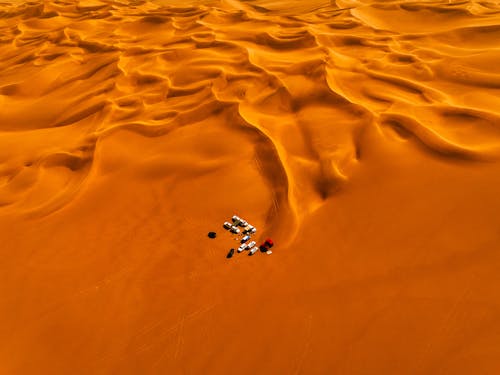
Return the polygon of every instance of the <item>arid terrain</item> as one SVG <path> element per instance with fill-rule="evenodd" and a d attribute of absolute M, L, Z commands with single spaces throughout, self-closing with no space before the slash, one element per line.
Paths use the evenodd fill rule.
<path fill-rule="evenodd" d="M 500 374 L 500 4 L 496 1 L 268 0 L 158 1 L 1 1 L 0 6 L 0 375 L 307 374 L 357 375 Z M 240 253 L 227 260 L 228 249 L 238 245 L 221 225 L 235 213 L 257 226 L 256 242 L 271 236 L 275 243 L 272 255 Z M 217 231 L 217 239 L 207 238 L 208 231 Z"/>

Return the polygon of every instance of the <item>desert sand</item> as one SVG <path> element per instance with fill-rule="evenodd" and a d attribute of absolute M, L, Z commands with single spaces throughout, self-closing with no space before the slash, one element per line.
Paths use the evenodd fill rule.
<path fill-rule="evenodd" d="M 500 7 L 496 1 L 257 0 L 185 1 L 45 1 L 2 1 L 0 9 L 0 371 L 1 375 L 117 374 L 500 374 Z M 273 255 L 240 253 L 226 260 L 227 250 L 236 244 L 220 225 L 236 213 L 258 227 L 257 239 L 274 238 Z M 206 237 L 211 230 L 218 232 L 216 240 Z"/>

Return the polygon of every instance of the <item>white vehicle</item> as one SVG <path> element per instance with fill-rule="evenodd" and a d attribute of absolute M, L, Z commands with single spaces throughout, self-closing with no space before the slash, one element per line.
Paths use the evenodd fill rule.
<path fill-rule="evenodd" d="M 241 240 L 242 243 L 247 242 L 251 237 L 249 235 L 245 235 Z"/>
<path fill-rule="evenodd" d="M 245 220 L 241 219 L 240 220 L 239 225 L 242 227 L 247 227 L 248 225 L 248 224 Z"/>
<path fill-rule="evenodd" d="M 228 222 L 224 222 L 223 227 L 228 230 L 230 230 L 232 228 L 232 224 Z"/>
<path fill-rule="evenodd" d="M 258 247 L 254 247 L 250 250 L 250 254 L 248 255 L 253 255 L 254 253 L 258 251 Z"/>
<path fill-rule="evenodd" d="M 239 234 L 240 233 L 240 229 L 233 225 L 234 226 L 232 226 L 230 231 L 235 234 Z"/>
<path fill-rule="evenodd" d="M 241 221 L 241 218 L 237 217 L 239 216 L 234 215 L 232 218 L 232 220 L 234 224 L 234 225 L 238 225 Z"/>
<path fill-rule="evenodd" d="M 251 225 L 248 225 L 245 229 L 244 231 L 247 233 L 249 233 L 253 234 L 257 231 L 255 227 Z"/>
<path fill-rule="evenodd" d="M 250 248 L 254 247 L 256 243 L 255 241 L 252 241 L 246 245 L 248 246 L 246 247 Z"/>
<path fill-rule="evenodd" d="M 237 253 L 240 253 L 245 250 L 246 250 L 247 246 L 247 244 L 244 244 L 240 245 L 240 246 L 237 251 L 239 252 Z"/>

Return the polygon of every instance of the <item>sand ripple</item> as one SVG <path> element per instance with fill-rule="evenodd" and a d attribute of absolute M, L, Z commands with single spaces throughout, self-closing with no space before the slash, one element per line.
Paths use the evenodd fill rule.
<path fill-rule="evenodd" d="M 124 129 L 149 137 L 158 137 L 222 113 L 228 131 L 247 134 L 249 144 L 257 141 L 253 157 L 274 198 L 269 210 L 268 223 L 284 222 L 298 224 L 303 217 L 344 186 L 363 158 L 363 134 L 370 128 L 395 142 L 407 142 L 438 158 L 483 162 L 499 156 L 500 135 L 498 45 L 500 39 L 499 10 L 492 2 L 460 2 L 434 1 L 425 3 L 338 1 L 328 5 L 318 2 L 305 5 L 293 1 L 285 10 L 267 2 L 207 2 L 194 6 L 157 2 L 136 1 L 132 6 L 116 1 L 36 1 L 1 5 L 0 142 L 1 211 L 45 215 L 66 205 L 97 172 L 99 141 Z"/>

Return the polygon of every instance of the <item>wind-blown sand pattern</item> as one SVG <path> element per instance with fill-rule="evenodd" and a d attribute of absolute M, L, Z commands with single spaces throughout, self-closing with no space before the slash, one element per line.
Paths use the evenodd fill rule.
<path fill-rule="evenodd" d="M 177 1 L 102 1 L 9 1 L 0 3 L 0 277 L 0 373 L 7 374 L 496 374 L 500 373 L 500 194 L 500 6 L 494 1 Z M 235 212 L 259 227 L 259 240 L 271 235 L 276 243 L 274 255 L 224 257 L 232 243 L 219 226 Z M 215 242 L 205 236 L 210 229 L 220 234 Z"/>

